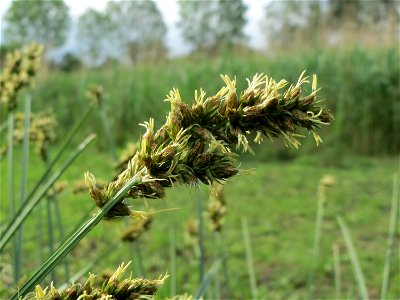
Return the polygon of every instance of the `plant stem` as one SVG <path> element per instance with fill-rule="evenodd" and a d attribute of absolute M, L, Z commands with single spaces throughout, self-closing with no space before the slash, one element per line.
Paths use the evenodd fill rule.
<path fill-rule="evenodd" d="M 64 240 L 65 235 L 63 226 L 62 217 L 61 215 L 57 197 L 54 197 L 53 201 L 55 210 L 57 223 L 59 234 L 59 238 L 62 243 Z M 64 260 L 64 267 L 66 278 L 69 279 L 70 277 L 69 266 L 69 262 L 67 256 Z"/>
<path fill-rule="evenodd" d="M 16 300 L 20 297 L 23 297 L 34 289 L 36 285 L 42 281 L 49 273 L 78 243 L 81 240 L 98 224 L 113 206 L 120 201 L 131 188 L 141 182 L 140 176 L 135 176 L 129 180 L 127 184 L 121 189 L 92 217 L 62 244 L 53 254 L 30 278 L 19 290 L 12 298 L 12 300 Z"/>
<path fill-rule="evenodd" d="M 320 184 L 318 191 L 318 205 L 316 218 L 315 229 L 313 249 L 311 259 L 311 268 L 308 281 L 308 299 L 314 299 L 314 284 L 315 270 L 317 266 L 318 262 L 320 245 L 321 237 L 322 226 L 324 214 L 324 207 L 326 199 L 325 190 L 324 186 Z"/>
<path fill-rule="evenodd" d="M 204 224 L 203 215 L 203 197 L 202 192 L 199 186 L 197 186 L 196 192 L 197 190 L 198 210 L 198 233 L 199 253 L 200 251 L 199 260 L 199 282 L 202 283 L 204 279 L 204 269 L 205 259 L 204 238 L 204 227 L 203 222 Z"/>
<path fill-rule="evenodd" d="M 369 299 L 368 294 L 365 278 L 361 269 L 361 268 L 358 257 L 355 249 L 348 229 L 345 223 L 341 217 L 337 217 L 337 223 L 338 221 L 343 236 L 345 241 L 346 246 L 350 256 L 350 258 L 353 268 L 355 279 L 358 285 L 360 295 L 362 299 L 367 300 Z"/>
<path fill-rule="evenodd" d="M 9 207 L 10 217 L 11 221 L 14 217 L 16 208 L 15 207 L 14 180 L 14 169 L 13 154 L 13 150 L 14 118 L 14 112 L 10 111 L 8 117 L 8 147 L 7 151 L 8 163 L 8 173 L 9 195 Z M 13 251 L 14 255 L 13 258 L 14 282 L 17 283 L 19 278 L 17 272 L 17 267 L 19 263 L 17 255 L 18 243 L 18 239 L 16 236 L 13 240 Z"/>
<path fill-rule="evenodd" d="M 334 263 L 335 285 L 335 291 L 336 299 L 341 299 L 341 277 L 340 258 L 340 249 L 338 245 L 336 244 L 335 243 L 332 247 L 333 251 Z"/>
<path fill-rule="evenodd" d="M 174 224 L 173 226 L 170 230 L 170 260 L 171 264 L 170 268 L 171 276 L 171 281 L 170 296 L 171 298 L 175 296 L 176 294 L 176 280 L 177 282 L 176 273 L 177 275 L 176 268 L 176 230 Z"/>
<path fill-rule="evenodd" d="M 252 253 L 250 240 L 248 226 L 246 217 L 242 217 L 242 227 L 246 252 L 246 258 L 249 276 L 249 278 L 251 290 L 252 299 L 257 299 L 258 297 L 258 292 L 256 282 L 256 281 L 253 258 Z"/>
<path fill-rule="evenodd" d="M 49 249 L 49 253 L 53 253 L 54 251 L 54 237 L 52 215 L 52 209 L 51 207 L 53 199 L 48 194 L 46 197 L 47 218 L 48 232 L 48 236 L 49 240 L 48 241 Z M 54 268 L 51 273 L 51 281 L 55 282 L 55 275 Z"/>
<path fill-rule="evenodd" d="M 396 228 L 397 220 L 399 209 L 399 202 L 400 200 L 398 174 L 395 174 L 393 180 L 393 189 L 392 198 L 390 219 L 388 236 L 386 256 L 383 273 L 381 292 L 381 299 L 387 299 L 387 293 L 389 289 L 390 279 L 390 272 L 394 249 L 394 243 L 396 232 Z"/>
<path fill-rule="evenodd" d="M 44 261 L 44 254 L 43 247 L 44 243 L 43 226 L 43 207 L 42 202 L 39 202 L 37 206 L 38 215 L 37 224 L 37 235 L 38 249 L 38 253 L 40 261 L 40 263 L 43 263 Z"/>
<path fill-rule="evenodd" d="M 28 93 L 25 98 L 24 124 L 24 131 L 22 150 L 22 160 L 21 179 L 21 183 L 20 192 L 21 190 L 20 199 L 20 206 L 24 205 L 25 196 L 26 198 L 27 181 L 28 169 L 29 153 L 30 131 L 30 123 L 31 101 L 31 97 Z M 17 239 L 17 248 L 16 257 L 17 257 L 16 261 L 17 263 L 15 273 L 16 271 L 16 277 L 19 278 L 21 277 L 22 263 L 22 236 L 23 232 L 22 227 L 18 230 Z"/>
<path fill-rule="evenodd" d="M 230 287 L 229 278 L 228 266 L 227 257 L 223 241 L 223 237 L 221 232 L 217 232 L 216 234 L 219 246 L 220 254 L 221 259 L 222 257 L 222 264 L 224 279 L 225 282 L 226 296 L 227 299 L 231 299 L 231 291 Z"/>
<path fill-rule="evenodd" d="M 221 259 L 217 259 L 211 266 L 210 268 L 205 275 L 204 279 L 203 280 L 200 285 L 200 286 L 193 299 L 195 300 L 199 299 L 203 299 L 203 297 L 206 291 L 206 289 L 210 282 L 213 278 L 219 269 L 221 265 Z"/>
<path fill-rule="evenodd" d="M 51 187 L 54 183 L 64 172 L 81 153 L 93 140 L 96 137 L 92 134 L 86 138 L 70 156 L 67 160 L 51 177 L 42 187 L 37 193 L 36 197 L 31 198 L 27 201 L 23 207 L 21 207 L 17 213 L 8 225 L 5 231 L 0 239 L 0 252 L 6 244 L 28 216 L 41 199 Z"/>
<path fill-rule="evenodd" d="M 36 192 L 44 181 L 45 181 L 51 171 L 52 168 L 67 148 L 79 130 L 90 114 L 93 109 L 93 106 L 91 105 L 74 128 L 70 133 L 61 147 L 55 158 L 52 160 L 45 172 L 39 180 L 24 202 L 28 201 Z"/>
<path fill-rule="evenodd" d="M 118 162 L 118 158 L 114 141 L 112 137 L 110 128 L 109 123 L 104 110 L 103 105 L 100 105 L 99 109 L 102 122 L 106 136 L 108 140 L 109 145 L 111 152 L 112 157 L 114 161 L 114 162 Z"/>
<path fill-rule="evenodd" d="M 136 240 L 133 244 L 136 254 L 138 263 L 138 267 L 140 275 L 140 276 L 145 277 L 145 272 L 143 264 L 143 260 L 141 250 L 140 244 L 139 240 Z"/>

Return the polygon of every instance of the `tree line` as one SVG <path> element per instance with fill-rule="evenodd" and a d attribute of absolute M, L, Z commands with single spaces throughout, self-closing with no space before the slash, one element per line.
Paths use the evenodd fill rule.
<path fill-rule="evenodd" d="M 109 1 L 103 12 L 89 8 L 78 18 L 76 26 L 73 26 L 68 5 L 62 0 L 43 1 L 37 0 L 17 0 L 12 2 L 4 18 L 3 47 L 13 47 L 33 41 L 44 44 L 47 49 L 54 49 L 65 44 L 71 36 L 71 31 L 76 31 L 72 34 L 76 48 L 76 55 L 88 65 L 102 65 L 108 60 L 132 63 L 139 61 L 160 59 L 168 55 L 165 38 L 168 29 L 156 3 L 152 0 L 132 1 Z M 308 37 L 310 44 L 317 39 L 316 30 L 328 24 L 331 31 L 337 32 L 347 24 L 358 26 L 385 24 L 392 18 L 397 25 L 399 21 L 399 7 L 394 0 L 317 0 L 315 1 L 272 1 L 266 3 L 261 24 L 264 34 L 269 46 L 288 47 L 297 36 Z M 244 31 L 247 7 L 243 0 L 220 0 L 192 1 L 178 1 L 179 17 L 178 26 L 185 41 L 193 51 L 216 53 L 239 44 L 246 45 L 246 38 Z M 73 55 L 68 53 L 70 61 Z"/>

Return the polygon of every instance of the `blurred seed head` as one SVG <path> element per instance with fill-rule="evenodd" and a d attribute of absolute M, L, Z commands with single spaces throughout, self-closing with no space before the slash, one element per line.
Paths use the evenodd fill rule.
<path fill-rule="evenodd" d="M 34 79 L 39 68 L 42 54 L 43 54 L 44 46 L 33 43 L 28 45 L 20 51 L 19 49 L 7 54 L 5 62 L 0 79 L 0 102 L 6 105 L 8 111 L 14 111 L 18 104 L 18 98 L 23 89 L 32 85 L 33 85 Z"/>

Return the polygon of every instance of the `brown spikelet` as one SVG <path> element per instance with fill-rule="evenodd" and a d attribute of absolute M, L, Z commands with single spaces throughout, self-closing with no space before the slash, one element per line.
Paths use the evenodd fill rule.
<path fill-rule="evenodd" d="M 192 185 L 200 182 L 211 184 L 226 181 L 239 172 L 235 152 L 239 150 L 252 152 L 248 137 L 253 134 L 257 134 L 255 141 L 259 142 L 281 136 L 287 145 L 297 148 L 300 144 L 296 132 L 300 126 L 312 132 L 317 144 L 322 141 L 316 130 L 323 125 L 328 125 L 333 118 L 330 112 L 317 101 L 316 76 L 313 77 L 311 94 L 305 95 L 301 86 L 309 82 L 303 71 L 296 84 L 292 84 L 284 91 L 287 84 L 286 80 L 276 81 L 262 74 L 256 74 L 248 83 L 248 88 L 239 93 L 236 90 L 236 79 L 232 80 L 227 76 L 221 76 L 225 84 L 216 95 L 206 98 L 204 91 L 195 92 L 195 102 L 191 105 L 184 103 L 178 90 L 174 88 L 166 98 L 171 104 L 171 110 L 165 123 L 158 131 L 154 130 L 154 123 L 152 119 L 142 124 L 147 130 L 137 144 L 139 148 L 123 159 L 125 168 L 116 178 L 103 188 L 99 188 L 94 184 L 89 185 L 91 197 L 100 208 L 131 179 L 136 178 L 138 183 L 124 196 L 134 198 L 140 197 L 153 198 L 165 197 L 164 189 L 176 183 L 180 183 Z M 119 203 L 120 209 L 125 216 L 129 208 L 122 199 Z M 119 216 L 115 211 L 109 216 Z"/>

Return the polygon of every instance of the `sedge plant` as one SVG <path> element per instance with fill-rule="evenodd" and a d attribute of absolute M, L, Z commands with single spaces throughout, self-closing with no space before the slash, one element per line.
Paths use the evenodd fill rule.
<path fill-rule="evenodd" d="M 253 138 L 255 142 L 260 143 L 265 139 L 270 139 L 282 136 L 287 144 L 296 148 L 300 146 L 298 128 L 306 128 L 318 143 L 322 141 L 316 130 L 323 125 L 328 125 L 333 119 L 330 112 L 317 97 L 317 77 L 313 75 L 310 93 L 304 92 L 304 85 L 310 81 L 302 73 L 298 82 L 287 87 L 288 83 L 284 79 L 278 82 L 262 74 L 255 75 L 252 80 L 248 80 L 248 87 L 240 93 L 237 92 L 236 79 L 232 79 L 227 76 L 221 76 L 225 84 L 215 95 L 207 97 L 204 91 L 195 91 L 195 101 L 191 106 L 183 102 L 178 89 L 173 89 L 166 99 L 172 104 L 166 123 L 155 132 L 153 120 L 143 123 L 146 131 L 140 140 L 138 148 L 123 171 L 115 179 L 103 186 L 98 185 L 95 176 L 87 171 L 85 178 L 91 199 L 101 209 L 67 239 L 60 247 L 20 289 L 13 299 L 27 294 L 65 257 L 78 242 L 82 239 L 104 218 L 132 217 L 146 220 L 148 213 L 132 209 L 125 200 L 129 198 L 160 198 L 165 196 L 165 189 L 176 184 L 196 185 L 201 182 L 208 184 L 224 181 L 239 173 L 236 150 L 251 151 L 249 139 Z"/>
<path fill-rule="evenodd" d="M 43 52 L 43 47 L 34 43 L 27 46 L 21 51 L 17 50 L 7 54 L 5 62 L 0 79 L 0 102 L 7 107 L 8 119 L 7 123 L 8 129 L 8 146 L 7 150 L 8 164 L 8 176 L 10 211 L 10 220 L 14 217 L 16 212 L 16 208 L 14 190 L 14 156 L 13 158 L 15 112 L 17 108 L 20 96 L 24 89 L 33 85 L 35 77 L 40 65 L 41 56 Z M 14 264 L 14 279 L 16 283 L 20 277 L 22 250 L 22 227 L 13 241 L 14 257 L 13 266 Z M 22 163 L 24 174 L 21 179 L 21 185 L 20 205 L 22 206 L 24 202 L 26 184 L 27 162 L 28 158 L 29 142 L 25 136 L 23 148 Z M 29 114 L 30 110 L 30 95 L 25 98 L 25 112 Z M 29 127 L 29 122 L 26 120 L 24 124 L 26 131 Z"/>

